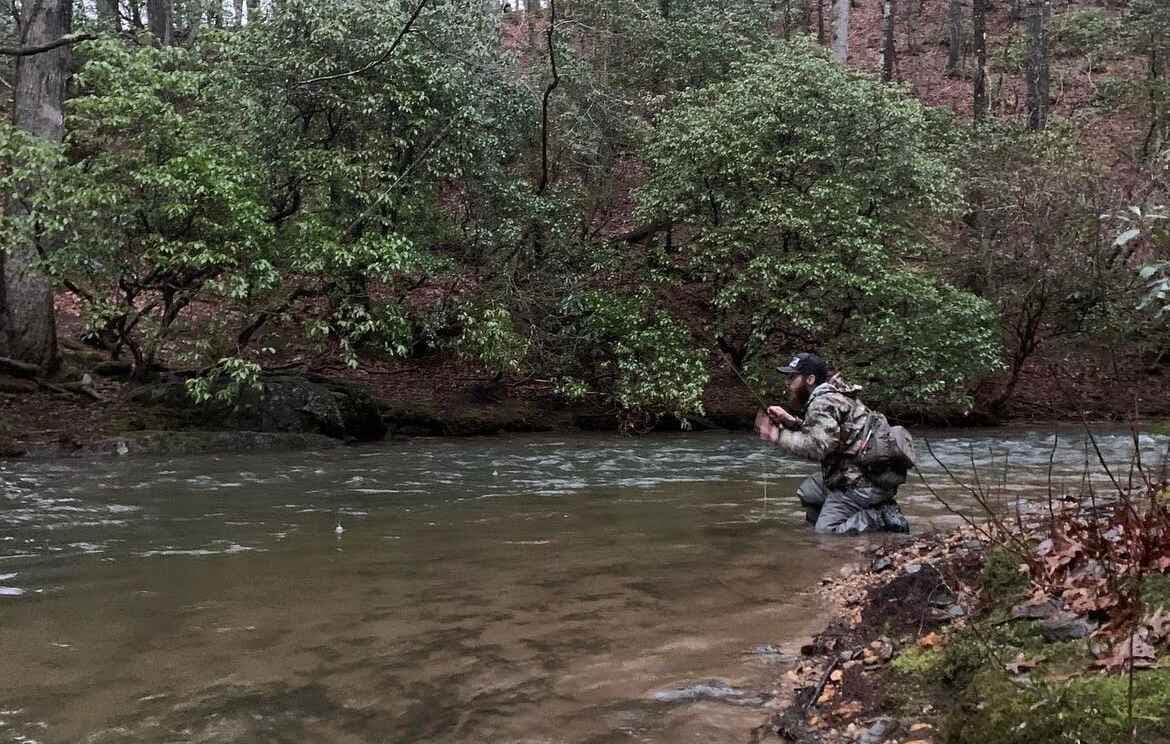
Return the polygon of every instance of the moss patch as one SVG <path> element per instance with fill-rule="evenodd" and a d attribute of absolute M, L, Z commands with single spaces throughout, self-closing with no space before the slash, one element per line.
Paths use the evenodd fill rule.
<path fill-rule="evenodd" d="M 1143 579 L 1141 590 L 1141 600 L 1146 607 L 1153 608 L 1163 607 L 1170 610 L 1170 574 L 1148 576 Z"/>
<path fill-rule="evenodd" d="M 1021 563 L 1019 557 L 1001 548 L 993 548 L 986 554 L 981 580 L 984 599 L 997 607 L 1008 607 L 1026 594 L 1029 584 L 1029 577 L 1018 569 Z"/>

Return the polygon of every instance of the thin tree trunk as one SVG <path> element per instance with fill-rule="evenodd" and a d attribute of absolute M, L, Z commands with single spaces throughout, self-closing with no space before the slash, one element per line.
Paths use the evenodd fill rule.
<path fill-rule="evenodd" d="M 160 45 L 169 46 L 173 44 L 174 12 L 172 0 L 147 0 L 147 10 L 149 29 Z"/>
<path fill-rule="evenodd" d="M 248 24 L 252 24 L 263 20 L 263 11 L 260 0 L 245 0 L 246 6 L 246 16 Z"/>
<path fill-rule="evenodd" d="M 817 35 L 818 43 L 822 45 L 826 44 L 826 33 L 824 7 L 825 0 L 815 0 L 817 13 Z"/>
<path fill-rule="evenodd" d="M 97 11 L 99 27 L 105 30 L 111 30 L 117 32 L 121 32 L 122 28 L 121 18 L 117 0 L 97 0 Z"/>
<path fill-rule="evenodd" d="M 1154 153 L 1160 151 L 1165 127 L 1158 89 L 1161 65 L 1159 61 L 1158 51 L 1155 47 L 1150 49 L 1148 57 L 1147 85 L 1148 95 L 1150 124 L 1143 142 L 1141 153 L 1141 159 L 1146 160 Z"/>
<path fill-rule="evenodd" d="M 916 27 L 915 16 L 915 5 L 914 0 L 906 0 L 903 14 L 904 18 L 905 34 L 907 42 L 907 49 L 910 54 L 917 54 L 917 49 L 914 33 Z M 921 4 L 918 5 L 918 16 L 921 17 Z M 896 23 L 896 19 L 892 22 Z"/>
<path fill-rule="evenodd" d="M 895 43 L 895 15 L 896 11 L 895 0 L 883 0 L 883 16 L 881 62 L 881 78 L 883 82 L 889 82 L 893 80 L 896 54 Z"/>
<path fill-rule="evenodd" d="M 1025 73 L 1027 84 L 1028 129 L 1039 130 L 1046 126 L 1048 110 L 1049 86 L 1049 69 L 1048 30 L 1051 11 L 1051 0 L 1029 0 L 1027 23 L 1030 42 L 1030 48 Z"/>
<path fill-rule="evenodd" d="M 142 14 L 142 5 L 141 0 L 128 0 L 128 5 L 130 12 L 130 20 L 134 29 L 144 29 L 144 24 Z"/>
<path fill-rule="evenodd" d="M 53 286 L 51 279 L 39 269 L 41 252 L 50 248 L 55 237 L 38 235 L 0 251 L 0 355 L 37 365 L 49 373 L 58 367 Z M 70 46 L 66 44 L 49 51 L 17 58 L 13 94 L 13 122 L 15 127 L 52 142 L 61 143 L 64 133 L 64 96 L 71 54 Z M 42 0 L 24 4 L 20 12 L 18 32 L 21 46 L 37 46 L 53 42 L 70 33 L 72 26 L 72 0 Z M 7 212 L 14 216 L 27 215 L 27 205 L 18 191 L 7 199 Z"/>
<path fill-rule="evenodd" d="M 962 48 L 962 0 L 950 0 L 949 11 L 948 44 L 949 45 L 946 72 L 946 77 L 955 78 L 961 75 Z"/>
<path fill-rule="evenodd" d="M 243 0 L 232 0 L 233 4 L 233 17 L 232 21 L 234 27 L 238 28 L 243 25 L 244 5 Z"/>
<path fill-rule="evenodd" d="M 976 122 L 982 121 L 987 115 L 989 111 L 989 102 L 987 90 L 987 43 L 986 28 L 987 0 L 973 0 L 973 27 L 974 47 L 976 59 L 976 66 L 973 89 L 974 99 L 973 115 Z"/>
<path fill-rule="evenodd" d="M 222 0 L 211 0 L 211 6 L 208 12 L 208 23 L 218 29 L 224 28 L 224 19 L 223 4 Z"/>
<path fill-rule="evenodd" d="M 839 62 L 843 64 L 848 60 L 850 0 L 833 0 L 832 7 L 832 38 L 831 47 L 834 58 Z"/>

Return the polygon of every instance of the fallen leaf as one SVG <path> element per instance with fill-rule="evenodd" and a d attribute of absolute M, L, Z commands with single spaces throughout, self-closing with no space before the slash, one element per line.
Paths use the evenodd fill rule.
<path fill-rule="evenodd" d="M 831 673 L 829 678 L 831 682 L 840 682 L 843 678 L 843 673 L 840 669 L 836 669 Z"/>
<path fill-rule="evenodd" d="M 1154 647 L 1139 632 L 1115 644 L 1110 654 L 1098 659 L 1094 664 L 1110 670 L 1132 667 L 1137 668 L 1148 668 L 1154 666 L 1157 657 Z"/>
<path fill-rule="evenodd" d="M 918 648 L 933 648 L 941 643 L 942 643 L 942 637 L 937 633 L 927 633 L 927 634 L 918 639 Z"/>
<path fill-rule="evenodd" d="M 1015 659 L 1005 665 L 1007 671 L 1014 675 L 1018 675 L 1036 668 L 1043 658 L 1038 657 L 1030 659 L 1026 658 L 1021 651 Z"/>
<path fill-rule="evenodd" d="M 1163 608 L 1159 608 L 1146 622 L 1150 629 L 1151 633 L 1156 640 L 1170 640 L 1170 613 Z"/>

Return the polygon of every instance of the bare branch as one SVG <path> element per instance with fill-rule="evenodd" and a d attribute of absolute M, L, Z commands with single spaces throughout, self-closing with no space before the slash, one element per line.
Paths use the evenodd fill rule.
<path fill-rule="evenodd" d="M 361 74 L 388 60 L 393 54 L 401 41 L 410 30 L 429 0 L 420 0 L 418 4 L 388 50 L 377 58 L 362 67 L 349 71 L 322 76 L 292 83 L 293 87 L 302 86 Z"/>
<path fill-rule="evenodd" d="M 54 50 L 60 47 L 98 38 L 95 34 L 88 33 L 78 33 L 74 34 L 67 34 L 51 42 L 35 46 L 7 47 L 0 47 L 0 55 L 19 57 L 30 56 Z"/>
<path fill-rule="evenodd" d="M 556 64 L 554 42 L 554 34 L 557 21 L 556 10 L 556 0 L 550 0 L 550 15 L 547 33 L 547 43 L 552 79 L 545 91 L 542 99 L 541 160 L 541 176 L 537 193 L 542 196 L 545 191 L 549 180 L 548 172 L 549 168 L 548 153 L 549 107 L 550 98 L 554 90 L 558 87 L 560 80 Z"/>

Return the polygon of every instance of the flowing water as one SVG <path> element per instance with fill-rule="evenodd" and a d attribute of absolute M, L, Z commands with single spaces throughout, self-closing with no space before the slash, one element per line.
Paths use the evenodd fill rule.
<path fill-rule="evenodd" d="M 854 558 L 862 540 L 813 536 L 791 494 L 810 466 L 782 458 L 744 433 L 635 437 L 550 437 L 408 442 L 336 451 L 153 459 L 0 463 L 0 742 L 739 742 L 763 718 L 785 662 L 827 619 L 811 592 L 821 575 Z M 1083 435 L 1046 433 L 978 432 L 931 439 L 932 451 L 961 479 L 995 491 L 1000 499 L 1046 495 L 1049 469 L 1058 490 L 1076 490 L 1087 458 L 1099 469 Z M 919 483 L 910 483 L 899 496 L 917 531 L 953 525 L 959 520 Z M 928 480 L 955 509 L 971 508 L 971 495 L 933 461 L 925 466 Z M 1096 439 L 1116 478 L 1125 478 L 1132 443 L 1126 436 L 1103 434 Z M 1167 441 L 1142 439 L 1145 463 L 1159 459 Z"/>

